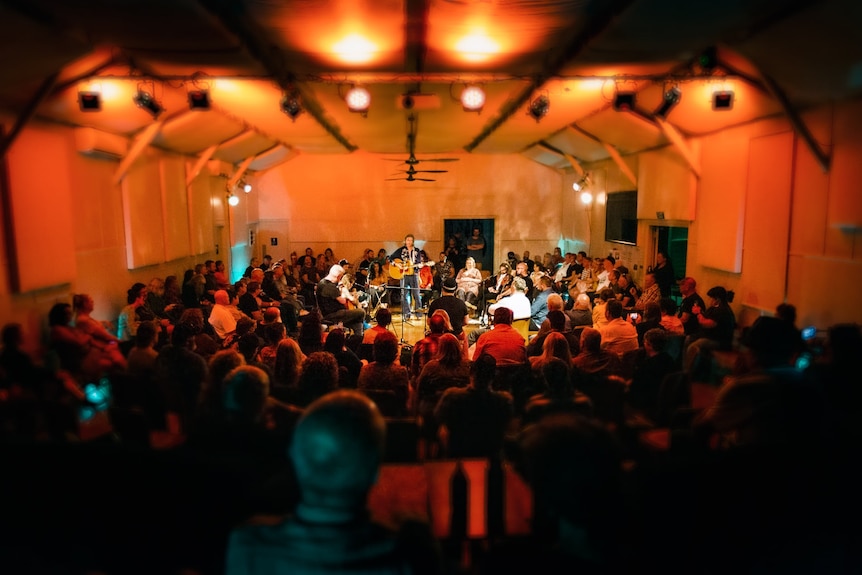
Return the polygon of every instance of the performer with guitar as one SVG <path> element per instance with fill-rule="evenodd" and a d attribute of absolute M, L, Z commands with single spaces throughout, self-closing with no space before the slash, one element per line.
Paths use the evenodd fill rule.
<path fill-rule="evenodd" d="M 396 250 L 389 256 L 390 268 L 389 272 L 391 277 L 400 280 L 402 313 L 402 319 L 410 319 L 412 312 L 418 316 L 422 314 L 418 310 L 421 305 L 419 286 L 418 269 L 424 266 L 434 264 L 433 260 L 429 262 L 422 262 L 421 252 L 414 247 L 414 237 L 411 233 L 405 236 L 405 244 L 400 248 Z"/>

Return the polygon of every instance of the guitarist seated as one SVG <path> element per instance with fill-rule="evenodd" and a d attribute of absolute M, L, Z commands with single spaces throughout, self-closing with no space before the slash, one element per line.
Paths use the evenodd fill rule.
<path fill-rule="evenodd" d="M 344 268 L 337 264 L 331 267 L 328 275 L 318 283 L 316 296 L 319 308 L 323 319 L 331 323 L 341 323 L 358 335 L 362 335 L 364 330 L 365 311 L 361 308 L 350 308 L 348 304 L 352 301 L 350 292 L 340 283 L 344 275 Z"/>
<path fill-rule="evenodd" d="M 411 233 L 405 237 L 405 244 L 389 256 L 390 266 L 389 272 L 391 277 L 400 280 L 402 315 L 402 319 L 409 319 L 411 314 L 422 315 L 419 311 L 421 304 L 419 285 L 418 269 L 430 263 L 423 263 L 421 253 L 414 245 L 414 237 Z"/>

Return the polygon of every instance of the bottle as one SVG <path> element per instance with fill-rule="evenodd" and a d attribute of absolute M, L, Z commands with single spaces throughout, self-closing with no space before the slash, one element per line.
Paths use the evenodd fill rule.
<path fill-rule="evenodd" d="M 449 537 L 455 540 L 460 540 L 466 537 L 468 521 L 467 518 L 469 506 L 468 484 L 466 475 L 464 471 L 460 460 L 459 460 L 453 473 L 451 481 L 451 505 L 450 528 Z"/>

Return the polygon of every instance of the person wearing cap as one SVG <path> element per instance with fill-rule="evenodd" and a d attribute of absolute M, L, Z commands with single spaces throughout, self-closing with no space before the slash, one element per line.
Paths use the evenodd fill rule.
<path fill-rule="evenodd" d="M 464 301 L 456 297 L 457 283 L 454 278 L 448 277 L 443 281 L 441 293 L 441 297 L 434 300 L 429 306 L 428 312 L 430 317 L 435 311 L 442 309 L 447 312 L 452 326 L 452 333 L 460 339 L 463 337 L 463 326 L 467 325 L 469 311 Z"/>
<path fill-rule="evenodd" d="M 342 266 L 335 264 L 330 269 L 328 275 L 318 283 L 317 292 L 317 299 L 323 320 L 332 323 L 342 323 L 356 334 L 362 336 L 364 329 L 365 312 L 362 308 L 351 309 L 347 308 L 348 299 L 339 284 L 345 272 Z"/>

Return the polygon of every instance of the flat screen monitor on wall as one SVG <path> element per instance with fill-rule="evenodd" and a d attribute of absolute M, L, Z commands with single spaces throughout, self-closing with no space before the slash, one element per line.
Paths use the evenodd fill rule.
<path fill-rule="evenodd" d="M 607 194 L 606 215 L 605 240 L 609 242 L 614 242 L 632 245 L 636 245 L 637 241 L 637 190 L 611 193 Z"/>

